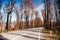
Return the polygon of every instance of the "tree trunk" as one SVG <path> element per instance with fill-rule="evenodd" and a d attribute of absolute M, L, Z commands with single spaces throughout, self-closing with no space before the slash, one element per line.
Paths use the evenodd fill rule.
<path fill-rule="evenodd" d="M 7 32 L 8 30 L 8 26 L 9 18 L 9 14 L 8 12 L 7 17 L 6 28 Z"/>

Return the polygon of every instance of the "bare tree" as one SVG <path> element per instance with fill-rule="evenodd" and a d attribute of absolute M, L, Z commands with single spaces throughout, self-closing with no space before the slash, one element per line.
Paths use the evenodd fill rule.
<path fill-rule="evenodd" d="M 10 5 L 8 4 L 6 4 L 7 16 L 6 28 L 7 32 L 9 27 L 8 28 L 9 17 L 10 12 L 11 14 L 10 9 Z"/>
<path fill-rule="evenodd" d="M 36 24 L 35 24 L 37 28 L 38 26 L 38 11 L 35 12 L 36 20 Z"/>
<path fill-rule="evenodd" d="M 45 17 L 47 18 L 44 18 L 44 26 L 48 29 L 49 28 L 50 30 L 49 23 L 49 19 L 50 7 L 50 0 L 44 0 L 44 4 L 45 12 Z"/>
<path fill-rule="evenodd" d="M 0 32 L 2 32 L 2 17 L 1 10 L 2 4 L 2 0 L 0 0 Z"/>
<path fill-rule="evenodd" d="M 11 24 L 11 16 L 12 18 L 11 14 L 13 9 L 14 1 L 14 0 L 13 1 L 11 0 L 8 1 L 10 2 L 5 5 L 6 7 L 7 13 L 7 17 L 6 28 L 7 32 L 9 29 L 8 25 L 9 21 L 9 15 L 10 17 L 10 24 Z M 11 25 L 10 25 L 10 26 L 11 26 Z"/>

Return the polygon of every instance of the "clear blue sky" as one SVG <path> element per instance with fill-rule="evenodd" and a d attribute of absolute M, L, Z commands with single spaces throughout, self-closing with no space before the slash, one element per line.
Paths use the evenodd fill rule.
<path fill-rule="evenodd" d="M 44 1 L 42 0 L 32 0 L 33 3 L 38 4 L 40 4 Z M 0 1 L 2 1 L 3 4 L 8 3 L 9 3 L 10 0 L 1 0 Z M 16 3 L 21 3 L 21 0 L 16 0 Z M 22 0 L 22 1 L 23 1 L 24 0 Z"/>

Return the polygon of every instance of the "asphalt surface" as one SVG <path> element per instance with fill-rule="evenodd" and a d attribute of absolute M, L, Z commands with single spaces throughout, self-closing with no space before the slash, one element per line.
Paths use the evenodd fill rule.
<path fill-rule="evenodd" d="M 38 27 L 40 28 L 36 28 L 28 29 L 24 30 L 14 31 L 3 33 L 1 33 L 2 37 L 1 35 L 0 40 L 58 40 L 52 37 L 49 37 L 50 34 L 46 33 L 42 33 L 41 31 L 43 30 L 43 27 Z"/>

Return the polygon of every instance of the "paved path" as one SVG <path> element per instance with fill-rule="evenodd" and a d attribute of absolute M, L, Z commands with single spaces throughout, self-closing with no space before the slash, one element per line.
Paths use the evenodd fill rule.
<path fill-rule="evenodd" d="M 47 33 L 43 33 L 41 32 L 43 29 L 43 27 L 39 27 L 41 28 L 35 28 L 23 30 L 10 32 L 2 33 L 1 34 L 3 37 L 9 40 L 57 40 L 55 38 L 49 37 L 51 35 Z M 1 38 L 1 37 L 0 36 L 0 38 Z"/>

